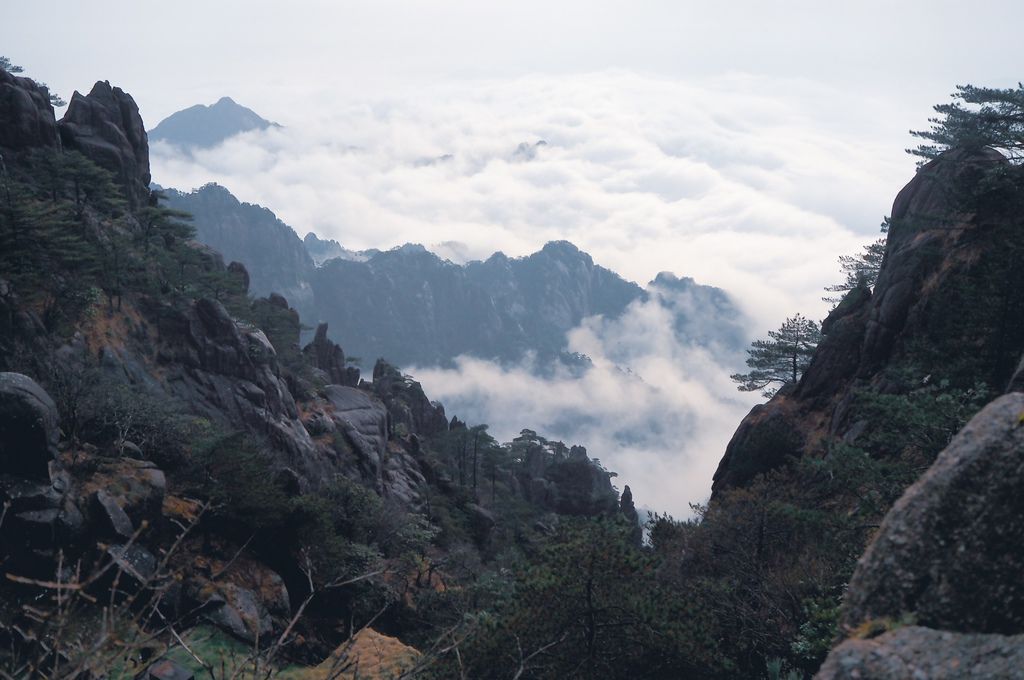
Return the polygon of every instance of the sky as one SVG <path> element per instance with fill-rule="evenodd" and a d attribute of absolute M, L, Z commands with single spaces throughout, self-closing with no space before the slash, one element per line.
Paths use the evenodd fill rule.
<path fill-rule="evenodd" d="M 174 111 L 229 96 L 285 127 L 237 138 L 216 149 L 188 156 L 158 144 L 152 148 L 154 182 L 184 190 L 216 180 L 244 200 L 268 206 L 302 235 L 311 230 L 355 249 L 420 242 L 453 259 L 485 257 L 495 250 L 523 256 L 552 239 L 569 239 L 600 263 L 643 285 L 663 270 L 727 289 L 745 313 L 751 337 L 757 337 L 797 311 L 818 319 L 827 312 L 821 289 L 839 278 L 835 259 L 874 239 L 896 193 L 915 172 L 908 130 L 926 127 L 931 105 L 945 101 L 958 82 L 1014 87 L 1024 51 L 1018 35 L 1024 3 L 1000 1 L 814 2 L 561 1 L 235 1 L 158 3 L 133 1 L 11 0 L 0 23 L 0 52 L 66 98 L 102 78 L 132 93 L 149 128 Z M 678 342 L 659 325 L 663 308 L 638 306 L 628 315 L 633 327 L 594 319 L 570 333 L 569 343 L 595 357 L 595 372 L 581 381 L 535 377 L 530 371 L 466 360 L 450 371 L 417 367 L 428 393 L 484 419 L 505 436 L 541 421 L 557 431 L 560 418 L 585 409 L 649 433 L 626 445 L 620 428 L 579 428 L 571 432 L 655 506 L 685 515 L 687 502 L 702 500 L 728 437 L 754 400 L 734 391 L 726 376 L 743 364 Z M 619 377 L 625 365 L 637 380 L 626 385 Z"/>

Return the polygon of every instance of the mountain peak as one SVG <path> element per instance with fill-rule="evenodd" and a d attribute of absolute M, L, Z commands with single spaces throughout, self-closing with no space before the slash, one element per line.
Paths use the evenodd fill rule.
<path fill-rule="evenodd" d="M 252 110 L 239 104 L 230 97 L 224 96 L 211 105 L 195 105 L 170 115 L 149 132 L 150 141 L 162 141 L 183 149 L 204 148 L 213 147 L 238 134 L 255 130 L 264 130 L 279 125 L 263 118 Z"/>

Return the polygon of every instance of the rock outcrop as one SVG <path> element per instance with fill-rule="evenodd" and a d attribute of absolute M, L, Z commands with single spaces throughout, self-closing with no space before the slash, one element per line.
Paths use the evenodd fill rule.
<path fill-rule="evenodd" d="M 385 405 L 390 415 L 391 434 L 397 433 L 401 436 L 414 434 L 428 437 L 448 430 L 448 422 L 442 405 L 429 400 L 418 382 L 403 374 L 395 367 L 383 360 L 378 360 L 374 367 L 372 389 Z"/>
<path fill-rule="evenodd" d="M 941 454 L 927 472 L 909 488 L 889 512 L 874 539 L 861 558 L 848 587 L 841 616 L 841 635 L 862 635 L 874 629 L 897 626 L 909 620 L 916 624 L 870 639 L 850 639 L 833 649 L 816 678 L 823 680 L 850 678 L 900 679 L 905 678 L 1014 677 L 1024 665 L 1024 581 L 1024 497 L 1019 493 L 1024 477 L 1020 454 L 1024 447 L 1024 393 L 1014 392 L 995 400 L 974 417 Z"/>
<path fill-rule="evenodd" d="M 970 421 L 925 473 L 890 510 L 876 536 L 857 566 L 845 601 L 842 622 L 845 629 L 853 630 L 866 621 L 877 619 L 899 620 L 911 615 L 918 624 L 934 628 L 967 632 L 1013 634 L 1024 633 L 1024 518 L 1024 468 L 1020 459 L 1024 446 L 1024 393 L 1008 394 L 991 403 Z"/>
<path fill-rule="evenodd" d="M 328 324 L 322 322 L 317 328 L 313 340 L 303 348 L 303 352 L 314 367 L 324 372 L 325 377 L 329 384 L 333 384 L 354 387 L 359 384 L 360 370 L 353 366 L 347 366 L 346 358 L 343 349 L 327 337 Z"/>
<path fill-rule="evenodd" d="M 909 389 L 898 382 L 909 372 L 916 383 L 945 380 L 962 387 L 982 383 L 994 391 L 1002 390 L 1015 370 L 1024 341 L 1024 325 L 1006 322 L 1024 314 L 1024 295 L 1018 294 L 1020 269 L 1014 265 L 1024 241 L 1013 217 L 997 206 L 966 209 L 961 198 L 981 178 L 978 171 L 1006 161 L 995 150 L 970 154 L 951 152 L 925 165 L 895 200 L 885 254 L 874 291 L 853 289 L 821 325 L 824 337 L 799 383 L 782 390 L 766 404 L 755 407 L 739 426 L 715 474 L 713 492 L 742 485 L 798 456 L 824 456 L 824 442 L 838 440 L 854 445 L 870 424 L 856 421 L 853 408 L 857 391 L 890 394 Z"/>
<path fill-rule="evenodd" d="M 59 123 L 60 137 L 65 148 L 79 151 L 98 165 L 112 172 L 125 188 L 130 207 L 139 208 L 148 205 L 150 176 L 148 140 L 141 116 L 133 98 L 118 87 L 112 87 L 108 81 L 98 81 L 86 97 L 76 91 L 70 100 L 67 111 Z"/>
<path fill-rule="evenodd" d="M 267 437 L 286 457 L 279 464 L 298 472 L 305 488 L 316 488 L 333 470 L 332 462 L 314 444 L 299 418 L 297 406 L 278 365 L 276 351 L 261 330 L 236 322 L 219 302 L 201 298 L 184 311 L 161 307 L 147 310 L 159 330 L 160 342 L 157 360 L 165 369 L 163 380 L 166 390 L 192 410 L 234 427 L 244 424 L 254 433 Z"/>
<path fill-rule="evenodd" d="M 0 473 L 45 480 L 49 474 L 49 466 L 56 456 L 59 437 L 59 417 L 56 405 L 47 393 L 31 378 L 17 373 L 0 373 Z"/>
<path fill-rule="evenodd" d="M 19 77 L 0 69 L 0 159 L 9 154 L 31 149 L 60 149 L 60 143 L 54 111 L 47 90 L 29 78 Z M 5 157 L 5 162 L 11 161 Z"/>
<path fill-rule="evenodd" d="M 902 628 L 873 639 L 846 641 L 832 652 L 816 676 L 817 680 L 953 680 L 964 678 L 1018 678 L 1024 665 L 1024 635 L 1010 636 L 975 634 L 959 634 L 913 626 Z"/>

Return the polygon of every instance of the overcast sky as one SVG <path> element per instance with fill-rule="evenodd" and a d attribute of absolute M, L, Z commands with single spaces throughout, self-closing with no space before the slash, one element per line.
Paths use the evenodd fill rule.
<path fill-rule="evenodd" d="M 191 158 L 156 144 L 152 150 L 154 181 L 184 190 L 217 180 L 245 201 L 267 205 L 302 235 L 309 229 L 356 249 L 422 242 L 452 256 L 484 257 L 495 249 L 522 256 L 552 239 L 570 239 L 604 265 L 643 285 L 664 269 L 727 289 L 749 316 L 751 335 L 760 335 L 797 310 L 818 319 L 826 312 L 820 289 L 838 278 L 836 258 L 877 237 L 877 226 L 914 170 L 908 129 L 925 127 L 932 104 L 943 102 L 958 82 L 1013 87 L 1021 76 L 1024 3 L 1005 1 L 701 1 L 518 0 L 514 2 L 372 0 L 216 1 L 7 0 L 0 23 L 0 52 L 66 98 L 103 78 L 133 94 L 149 128 L 176 110 L 230 96 L 285 128 L 242 137 Z M 687 439 L 671 463 L 672 446 L 647 451 L 672 469 L 668 476 L 593 432 L 585 443 L 612 468 L 631 470 L 641 498 L 684 515 L 686 501 L 701 500 L 725 443 L 751 400 L 738 398 L 725 377 L 733 369 L 690 348 L 665 345 L 657 336 L 658 309 L 635 309 L 630 318 L 647 330 L 649 342 L 626 358 L 642 380 L 626 415 L 603 403 L 600 413 L 638 423 L 679 417 L 671 437 Z M 455 403 L 484 405 L 478 416 L 516 430 L 511 413 L 535 420 L 558 416 L 559 403 L 584 410 L 589 394 L 617 389 L 611 360 L 588 384 L 539 383 L 528 375 L 466 361 L 455 371 L 423 371 L 425 385 Z M 592 323 L 571 336 L 599 359 L 631 332 L 627 328 Z M 515 149 L 546 141 L 530 158 Z"/>

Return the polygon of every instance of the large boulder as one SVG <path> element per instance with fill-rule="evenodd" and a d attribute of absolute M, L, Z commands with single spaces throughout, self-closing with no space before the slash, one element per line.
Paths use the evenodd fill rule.
<path fill-rule="evenodd" d="M 148 204 L 150 173 L 148 139 L 138 107 L 130 95 L 106 81 L 98 81 L 86 97 L 75 91 L 59 125 L 60 137 L 65 148 L 77 150 L 94 162 L 112 172 L 125 189 L 131 208 L 138 208 Z"/>
<path fill-rule="evenodd" d="M 29 78 L 18 77 L 0 69 L 0 156 L 5 151 L 18 151 L 39 148 L 59 149 L 60 143 L 53 107 L 50 103 L 47 90 Z"/>
<path fill-rule="evenodd" d="M 1010 393 L 989 404 L 962 429 L 924 475 L 904 493 L 885 518 L 879 532 L 858 563 L 850 583 L 842 617 L 844 629 L 853 630 L 865 622 L 880 619 L 899 620 L 911 614 L 917 624 L 951 631 L 1008 634 L 1024 633 L 1024 499 L 1024 424 L 1024 393 Z"/>
<path fill-rule="evenodd" d="M 961 634 L 913 626 L 901 628 L 872 639 L 846 641 L 832 652 L 816 676 L 816 680 L 953 680 L 967 677 L 978 678 L 1019 678 L 1024 668 L 1024 636 L 1006 636 L 990 634 Z"/>
<path fill-rule="evenodd" d="M 16 373 L 0 373 L 0 473 L 39 479 L 48 479 L 50 461 L 56 457 L 59 437 L 59 416 L 56 405 L 48 394 L 32 378 Z"/>

